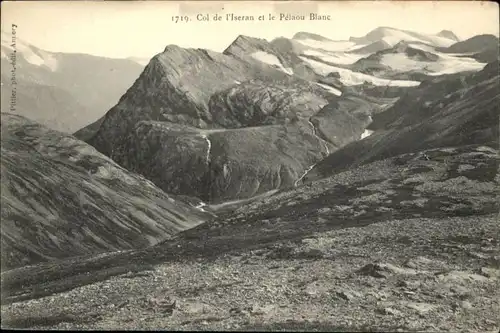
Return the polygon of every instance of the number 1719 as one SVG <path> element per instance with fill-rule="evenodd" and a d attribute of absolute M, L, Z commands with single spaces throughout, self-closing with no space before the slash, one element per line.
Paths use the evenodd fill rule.
<path fill-rule="evenodd" d="M 172 16 L 172 20 L 174 23 L 183 22 L 187 22 L 189 21 L 189 17 L 187 16 Z"/>

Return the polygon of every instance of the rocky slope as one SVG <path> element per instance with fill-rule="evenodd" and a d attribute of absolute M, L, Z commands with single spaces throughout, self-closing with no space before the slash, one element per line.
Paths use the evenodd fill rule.
<path fill-rule="evenodd" d="M 136 248 L 152 245 L 180 231 L 197 225 L 210 216 L 174 197 L 165 194 L 149 181 L 122 168 L 90 146 L 68 135 L 51 130 L 20 116 L 2 113 L 1 119 L 2 131 L 1 163 L 2 175 L 1 208 L 2 224 L 1 233 L 2 255 L 2 270 L 48 260 L 109 251 Z"/>
<path fill-rule="evenodd" d="M 497 216 L 498 152 L 490 147 L 476 145 L 457 148 L 443 148 L 408 154 L 365 165 L 292 190 L 286 191 L 239 208 L 231 216 L 201 225 L 149 249 L 124 253 L 112 253 L 107 257 L 47 264 L 2 273 L 4 290 L 2 312 L 3 327 L 87 329 L 147 328 L 167 327 L 171 329 L 263 329 L 361 331 L 371 330 L 490 331 L 498 330 L 500 266 Z"/>
<path fill-rule="evenodd" d="M 121 59 L 114 59 L 81 54 L 58 53 L 45 51 L 16 37 L 14 47 L 12 36 L 2 31 L 1 47 L 2 90 L 2 112 L 11 112 L 27 117 L 50 128 L 64 132 L 71 133 L 94 121 L 100 117 L 115 104 L 123 93 L 134 81 L 145 67 L 133 60 Z M 17 102 L 15 110 L 11 110 L 9 101 L 12 94 L 11 70 L 12 66 L 12 53 L 16 51 L 15 61 L 16 71 L 15 71 Z M 37 100 L 33 96 L 40 96 Z"/>

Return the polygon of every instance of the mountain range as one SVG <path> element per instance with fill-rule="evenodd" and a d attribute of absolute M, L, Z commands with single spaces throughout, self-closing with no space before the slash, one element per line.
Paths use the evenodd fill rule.
<path fill-rule="evenodd" d="M 53 52 L 43 50 L 29 43 L 2 31 L 1 38 L 1 63 L 2 73 L 1 78 L 2 110 L 15 113 L 29 118 L 56 130 L 71 133 L 87 125 L 99 117 L 116 103 L 125 90 L 133 83 L 144 67 L 140 62 L 144 60 L 114 59 L 82 54 Z M 12 94 L 12 61 L 14 50 L 15 54 L 16 107 L 11 111 L 10 103 Z"/>
<path fill-rule="evenodd" d="M 499 264 L 498 220 L 500 87 L 498 37 L 482 34 L 463 41 L 447 29 L 433 35 L 383 27 L 342 42 L 308 32 L 267 40 L 240 35 L 222 52 L 168 45 L 131 79 L 107 112 L 101 111 L 62 126 L 61 132 L 48 126 L 50 105 L 39 118 L 2 111 L 2 309 L 8 327 L 80 329 L 150 328 L 187 329 L 286 329 L 342 331 L 497 331 Z M 19 78 L 40 88 L 46 84 L 31 79 L 50 64 L 42 51 L 36 53 L 46 61 L 36 68 L 29 65 Z M 94 76 L 74 81 L 89 88 Z M 66 90 L 66 108 L 75 96 Z M 18 86 L 18 94 L 27 92 Z"/>
<path fill-rule="evenodd" d="M 335 41 L 305 33 L 298 33 L 292 39 L 278 38 L 271 41 L 239 35 L 222 53 L 192 48 L 184 49 L 171 44 L 153 58 L 139 77 L 110 111 L 93 125 L 75 134 L 124 167 L 145 176 L 166 192 L 195 197 L 212 204 L 238 199 L 245 199 L 274 190 L 293 186 L 308 170 L 325 156 L 365 135 L 373 115 L 390 107 L 404 93 L 416 90 L 421 83 L 439 77 L 480 71 L 486 64 L 460 54 L 451 53 L 441 48 L 456 45 L 456 36 L 446 33 L 430 36 L 387 28 L 378 28 L 361 38 L 352 38 L 348 41 Z M 369 53 L 355 51 L 381 41 L 388 45 L 385 49 Z M 492 39 L 481 47 L 481 52 L 495 48 Z"/>

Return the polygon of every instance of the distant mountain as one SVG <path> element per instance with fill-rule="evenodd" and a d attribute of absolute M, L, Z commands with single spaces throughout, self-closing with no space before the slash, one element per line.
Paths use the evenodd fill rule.
<path fill-rule="evenodd" d="M 292 41 L 298 46 L 293 49 L 298 57 L 313 69 L 315 73 L 320 75 L 339 74 L 338 82 L 345 87 L 349 86 L 362 85 L 366 83 L 376 86 L 396 86 L 405 87 L 416 86 L 421 82 L 428 79 L 432 76 L 447 75 L 460 72 L 472 72 L 480 70 L 485 66 L 485 62 L 478 58 L 470 57 L 466 54 L 453 54 L 445 53 L 440 45 L 448 46 L 455 43 L 456 36 L 451 33 L 443 32 L 437 35 L 429 35 L 385 27 L 381 27 L 372 31 L 365 36 L 357 38 L 352 38 L 348 41 L 333 41 L 328 39 L 310 38 L 306 35 Z"/>
<path fill-rule="evenodd" d="M 454 44 L 447 48 L 444 48 L 440 51 L 447 53 L 459 53 L 464 54 L 481 62 L 491 62 L 499 60 L 499 51 L 500 45 L 498 37 L 489 34 L 485 34 L 472 37 L 468 39 Z"/>
<path fill-rule="evenodd" d="M 55 129 L 59 129 L 63 131 L 67 131 L 75 126 L 75 118 L 83 117 L 90 112 L 85 104 L 79 103 L 69 91 L 63 88 L 41 84 L 28 80 L 18 79 L 15 92 L 16 95 L 14 107 L 12 104 L 12 89 L 8 84 L 10 80 L 8 72 L 4 70 L 1 76 L 2 87 L 1 92 L 1 110 L 4 112 L 14 112 L 17 114 L 26 116 L 35 121 Z"/>
<path fill-rule="evenodd" d="M 144 67 L 135 61 L 123 59 L 114 59 L 81 54 L 60 53 L 44 51 L 16 37 L 14 47 L 11 35 L 2 32 L 1 56 L 2 80 L 2 111 L 14 113 L 25 116 L 49 127 L 58 130 L 71 133 L 96 120 L 115 104 L 126 89 L 130 87 Z M 15 110 L 11 110 L 9 101 L 12 94 L 11 77 L 12 62 L 11 57 L 15 49 L 16 55 L 17 106 Z"/>
<path fill-rule="evenodd" d="M 361 46 L 354 48 L 350 50 L 351 53 L 364 54 L 369 54 L 380 51 L 388 49 L 389 49 L 393 46 L 391 44 L 387 42 L 382 39 L 371 43 L 366 45 L 362 44 Z"/>
<path fill-rule="evenodd" d="M 499 122 L 500 112 L 498 106 L 500 101 L 498 61 L 487 65 L 483 70 L 470 75 L 458 74 L 426 81 L 419 87 L 400 98 L 393 106 L 373 116 L 373 122 L 367 129 L 375 130 L 375 134 L 363 140 L 352 143 L 335 152 L 316 165 L 308 174 L 306 179 L 313 180 L 353 167 L 407 153 L 442 147 L 472 145 L 487 145 L 498 150 Z"/>
<path fill-rule="evenodd" d="M 499 40 L 496 36 L 489 34 L 480 35 L 474 36 L 466 40 L 458 42 L 454 44 L 443 50 L 444 51 L 450 53 L 477 53 L 482 52 L 486 50 L 493 49 L 499 49 Z"/>
<path fill-rule="evenodd" d="M 126 59 L 136 62 L 142 66 L 146 66 L 149 63 L 150 59 L 151 58 L 137 57 L 130 57 Z"/>
<path fill-rule="evenodd" d="M 443 30 L 436 34 L 436 36 L 437 36 L 452 40 L 459 42 L 460 40 L 452 31 L 448 30 Z"/>
<path fill-rule="evenodd" d="M 417 43 L 409 43 L 402 41 L 393 47 L 373 53 L 366 57 L 349 66 L 349 68 L 355 71 L 372 75 L 378 77 L 390 79 L 425 81 L 432 76 L 451 74 L 461 72 L 474 72 L 482 69 L 486 64 L 463 55 L 451 55 L 440 52 L 431 47 Z"/>
<path fill-rule="evenodd" d="M 291 38 L 294 39 L 311 39 L 319 41 L 333 41 L 330 39 L 317 34 L 306 32 L 298 32 Z"/>
<path fill-rule="evenodd" d="M 418 42 L 437 47 L 446 47 L 451 45 L 457 41 L 456 35 L 442 32 L 436 35 L 423 34 L 410 31 L 387 27 L 380 27 L 371 31 L 366 35 L 362 37 L 351 37 L 349 41 L 359 44 L 369 44 L 380 41 L 382 40 L 392 46 L 397 44 L 402 41 L 411 42 Z"/>
<path fill-rule="evenodd" d="M 175 197 L 165 194 L 149 181 L 124 169 L 83 142 L 63 133 L 51 130 L 18 115 L 1 113 L 2 142 L 1 149 L 2 188 L 1 195 L 1 216 L 2 270 L 18 266 L 59 258 L 117 250 L 138 248 L 157 243 L 184 229 L 193 227 L 211 216 Z"/>

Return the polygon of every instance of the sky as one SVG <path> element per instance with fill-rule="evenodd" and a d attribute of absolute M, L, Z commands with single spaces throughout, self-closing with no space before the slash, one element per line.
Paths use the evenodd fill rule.
<path fill-rule="evenodd" d="M 15 23 L 17 37 L 42 49 L 58 52 L 84 53 L 115 58 L 139 57 L 148 58 L 160 52 L 170 43 L 184 47 L 205 48 L 221 52 L 239 35 L 246 35 L 270 40 L 281 36 L 291 38 L 296 32 L 305 31 L 319 34 L 334 40 L 345 40 L 352 36 L 359 37 L 380 26 L 386 26 L 423 33 L 435 34 L 444 29 L 453 31 L 460 39 L 466 39 L 475 35 L 487 33 L 499 36 L 499 7 L 495 2 L 471 1 L 338 1 L 280 2 L 264 1 L 260 2 L 232 1 L 221 2 L 129 1 L 112 2 L 92 1 L 17 1 L 13 2 L 5 1 L 1 3 L 1 30 L 10 33 Z M 330 16 L 331 20 L 279 21 L 268 21 L 268 16 L 288 13 L 308 16 L 310 12 Z M 257 19 L 259 15 L 264 15 L 265 21 L 213 21 L 213 14 L 225 15 L 229 13 L 240 15 L 253 15 Z M 174 22 L 173 16 L 189 16 L 190 22 Z M 197 21 L 197 14 L 209 14 L 210 21 Z"/>

